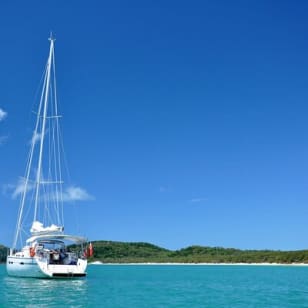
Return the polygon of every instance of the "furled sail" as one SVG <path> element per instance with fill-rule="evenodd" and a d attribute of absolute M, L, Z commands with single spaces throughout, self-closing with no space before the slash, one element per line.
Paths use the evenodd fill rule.
<path fill-rule="evenodd" d="M 63 226 L 58 226 L 54 224 L 53 224 L 47 227 L 44 227 L 42 223 L 38 221 L 34 221 L 30 230 L 33 235 L 36 235 L 50 233 L 56 233 L 61 232 L 65 229 L 64 228 Z"/>

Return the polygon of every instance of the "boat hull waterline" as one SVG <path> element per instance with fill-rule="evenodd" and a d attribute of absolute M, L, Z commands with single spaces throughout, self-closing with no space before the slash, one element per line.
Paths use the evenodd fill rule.
<path fill-rule="evenodd" d="M 27 256 L 7 256 L 7 271 L 8 275 L 18 277 L 46 278 L 65 278 L 84 277 L 86 276 L 87 260 L 85 259 L 78 258 L 75 264 L 50 264 L 50 258 L 46 257 L 34 256 L 35 257 Z"/>
<path fill-rule="evenodd" d="M 31 258 L 19 257 L 8 257 L 7 262 L 7 271 L 10 276 L 20 277 L 39 278 L 64 278 L 85 277 L 87 273 L 83 270 L 86 268 L 86 264 L 80 264 L 79 268 L 73 265 L 59 266 L 52 266 L 52 269 L 48 269 L 44 271 L 41 267 L 37 261 L 35 257 L 34 258 L 30 257 Z"/>

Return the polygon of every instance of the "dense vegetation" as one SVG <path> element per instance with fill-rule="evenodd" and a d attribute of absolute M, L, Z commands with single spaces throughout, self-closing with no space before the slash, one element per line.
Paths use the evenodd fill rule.
<path fill-rule="evenodd" d="M 106 263 L 149 263 L 153 262 L 158 263 L 240 263 L 283 263 L 287 264 L 296 263 L 308 263 L 308 250 L 290 251 L 255 250 L 242 250 L 230 248 L 212 247 L 192 246 L 179 250 L 173 251 L 161 248 L 152 244 L 144 243 L 129 243 L 106 241 L 93 241 L 94 251 L 93 261 L 100 261 Z"/>
<path fill-rule="evenodd" d="M 148 243 L 130 243 L 107 241 L 97 241 L 92 243 L 94 248 L 94 252 L 93 261 L 101 261 L 105 263 L 132 263 L 155 262 L 167 262 L 168 256 L 170 253 L 170 251 Z"/>
<path fill-rule="evenodd" d="M 0 245 L 0 263 L 2 263 L 6 262 L 7 251 L 9 249 L 5 247 L 6 246 Z"/>
<path fill-rule="evenodd" d="M 92 242 L 94 249 L 94 255 L 90 258 L 89 262 L 100 261 L 104 263 L 282 263 L 286 264 L 297 263 L 308 263 L 308 250 L 288 251 L 258 250 L 242 250 L 230 248 L 212 247 L 192 246 L 182 249 L 174 251 L 165 249 L 148 243 L 132 243 L 108 241 L 97 241 Z M 7 247 L 0 245 L 0 263 L 5 262 L 7 253 Z"/>

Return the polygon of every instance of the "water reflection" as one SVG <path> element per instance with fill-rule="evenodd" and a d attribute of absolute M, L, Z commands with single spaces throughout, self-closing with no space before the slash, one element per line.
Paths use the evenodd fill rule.
<path fill-rule="evenodd" d="M 45 279 L 23 278 L 18 278 L 6 276 L 3 280 L 3 291 L 2 298 L 6 298 L 5 302 L 15 307 L 33 307 L 34 304 L 37 307 L 53 307 L 61 305 L 65 305 L 67 307 L 82 307 L 86 306 L 87 300 L 87 292 L 88 284 L 86 279 L 67 280 L 63 279 Z"/>

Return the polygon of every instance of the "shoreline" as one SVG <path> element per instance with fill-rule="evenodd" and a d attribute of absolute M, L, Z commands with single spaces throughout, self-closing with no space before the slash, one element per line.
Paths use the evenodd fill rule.
<path fill-rule="evenodd" d="M 159 265 L 166 266 L 175 266 L 179 265 L 184 266 L 182 265 L 193 266 L 304 266 L 302 267 L 308 266 L 308 263 L 167 263 L 169 262 L 163 263 L 148 262 L 146 263 L 104 263 L 100 261 L 95 261 L 88 264 L 89 265 L 125 265 L 123 266 L 131 265 L 135 266 L 136 265 L 150 265 L 161 266 Z"/>

